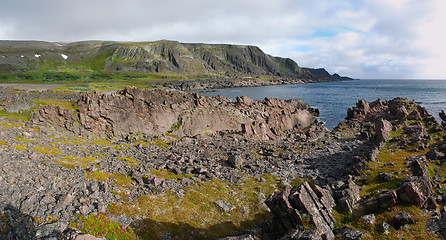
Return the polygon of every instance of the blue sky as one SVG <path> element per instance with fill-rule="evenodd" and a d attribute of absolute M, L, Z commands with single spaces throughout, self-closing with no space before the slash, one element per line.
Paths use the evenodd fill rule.
<path fill-rule="evenodd" d="M 446 1 L 442 0 L 317 0 L 313 1 L 299 0 L 231 0 L 221 1 L 197 0 L 171 0 L 167 1 L 141 0 L 97 0 L 93 1 L 81 0 L 72 1 L 64 0 L 17 0 L 2 3 L 0 10 L 0 39 L 9 40 L 77 41 L 88 40 L 147 41 L 166 39 L 185 42 L 226 43 L 258 46 L 270 55 L 293 58 L 302 67 L 326 68 L 329 72 L 359 78 L 411 78 L 446 79 L 446 34 L 443 29 L 446 22 Z"/>

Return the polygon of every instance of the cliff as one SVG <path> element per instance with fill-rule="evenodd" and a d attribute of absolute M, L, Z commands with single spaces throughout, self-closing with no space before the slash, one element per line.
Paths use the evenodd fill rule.
<path fill-rule="evenodd" d="M 324 69 L 301 68 L 297 63 L 288 58 L 273 57 L 263 52 L 259 47 L 251 46 L 220 44 L 209 44 L 181 43 L 174 41 L 161 40 L 153 42 L 126 42 L 92 41 L 65 43 L 54 43 L 35 41 L 0 41 L 0 74 L 31 72 L 39 72 L 69 70 L 85 72 L 91 71 L 124 72 L 175 73 L 193 75 L 240 77 L 246 76 L 257 77 L 267 76 L 318 81 L 332 81 L 349 79 L 336 74 L 331 75 Z"/>

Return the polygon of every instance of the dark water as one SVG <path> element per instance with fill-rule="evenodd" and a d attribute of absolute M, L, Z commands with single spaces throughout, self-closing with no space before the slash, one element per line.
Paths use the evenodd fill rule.
<path fill-rule="evenodd" d="M 363 99 L 369 102 L 374 101 L 379 98 L 383 100 L 389 100 L 395 97 L 404 97 L 413 100 L 425 107 L 435 118 L 439 119 L 438 114 L 442 109 L 446 109 L 446 80 L 355 80 L 350 81 L 319 83 L 257 87 L 223 89 L 201 92 L 203 94 L 209 96 L 221 95 L 235 100 L 236 97 L 244 95 L 256 100 L 260 100 L 266 97 L 273 97 L 283 99 L 290 99 L 295 98 L 300 99 L 314 107 L 319 109 L 321 113 L 320 120 L 324 122 L 327 128 L 332 129 L 341 121 L 346 117 L 347 109 L 354 106 L 358 100 Z"/>

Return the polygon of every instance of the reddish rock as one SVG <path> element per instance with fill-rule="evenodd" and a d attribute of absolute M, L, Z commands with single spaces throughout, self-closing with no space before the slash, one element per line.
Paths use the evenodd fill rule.
<path fill-rule="evenodd" d="M 377 121 L 375 125 L 377 137 L 377 140 L 380 142 L 384 142 L 388 140 L 390 135 L 390 133 L 392 130 L 392 125 L 389 121 L 382 119 L 381 119 Z"/>
<path fill-rule="evenodd" d="M 299 100 L 282 100 L 271 98 L 266 98 L 261 101 L 253 100 L 246 97 L 239 97 L 236 102 L 220 97 L 211 98 L 197 94 L 189 94 L 177 91 L 159 90 L 143 90 L 135 88 L 126 88 L 118 94 L 80 93 L 80 99 L 78 103 L 79 109 L 78 113 L 71 110 L 66 110 L 59 107 L 49 106 L 44 107 L 33 114 L 33 124 L 46 124 L 65 128 L 77 134 L 106 138 L 115 138 L 122 139 L 131 134 L 162 135 L 168 133 L 181 137 L 186 136 L 190 137 L 207 132 L 233 131 L 242 133 L 248 137 L 256 139 L 273 139 L 282 137 L 282 130 L 303 129 L 315 123 L 318 112 Z"/>

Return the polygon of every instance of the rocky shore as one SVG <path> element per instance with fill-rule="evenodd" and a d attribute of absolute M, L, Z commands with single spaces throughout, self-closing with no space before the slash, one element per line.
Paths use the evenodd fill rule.
<path fill-rule="evenodd" d="M 442 177 L 446 172 L 444 164 L 444 128 L 420 106 L 406 99 L 397 98 L 386 102 L 378 100 L 372 103 L 359 101 L 355 107 L 348 110 L 346 120 L 331 132 L 316 122 L 318 111 L 298 100 L 285 101 L 269 98 L 259 102 L 242 96 L 235 101 L 219 97 L 212 98 L 175 91 L 157 90 L 152 91 L 127 88 L 115 94 L 87 93 L 73 94 L 52 91 L 32 92 L 2 88 L 0 98 L 0 193 L 0 239 L 88 239 L 102 238 L 115 239 L 332 239 L 386 238 L 391 239 L 409 235 L 419 238 L 445 238 L 443 205 L 446 198 Z"/>

